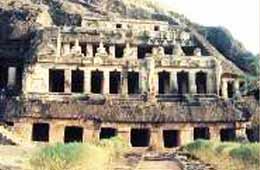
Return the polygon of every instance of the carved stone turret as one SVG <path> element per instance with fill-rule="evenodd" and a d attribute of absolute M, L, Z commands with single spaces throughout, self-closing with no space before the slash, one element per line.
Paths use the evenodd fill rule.
<path fill-rule="evenodd" d="M 81 48 L 79 44 L 79 40 L 77 38 L 75 41 L 75 45 L 72 47 L 71 52 L 73 54 L 81 54 Z"/>
<path fill-rule="evenodd" d="M 180 45 L 181 44 L 176 44 L 173 49 L 173 55 L 183 56 L 184 54 L 184 53 Z"/>
<path fill-rule="evenodd" d="M 202 54 L 201 53 L 201 49 L 200 48 L 196 48 L 193 53 L 194 53 L 194 56 L 201 56 Z"/>

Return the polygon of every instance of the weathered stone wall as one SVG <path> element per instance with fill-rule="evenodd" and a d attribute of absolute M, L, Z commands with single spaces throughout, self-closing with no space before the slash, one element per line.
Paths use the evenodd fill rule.
<path fill-rule="evenodd" d="M 210 140 L 220 140 L 220 129 L 236 129 L 238 135 L 245 134 L 245 124 L 241 122 L 238 126 L 233 123 L 189 123 L 161 124 L 139 123 L 101 123 L 89 121 L 74 120 L 44 119 L 37 119 L 23 118 L 15 122 L 13 128 L 15 133 L 24 139 L 24 143 L 32 143 L 32 127 L 34 123 L 47 123 L 50 125 L 49 136 L 49 143 L 64 142 L 64 130 L 66 126 L 75 126 L 83 128 L 83 142 L 95 140 L 99 140 L 99 135 L 101 128 L 113 128 L 117 130 L 117 135 L 128 141 L 130 147 L 131 146 L 130 137 L 130 133 L 131 129 L 150 129 L 150 142 L 149 146 L 159 149 L 164 149 L 163 134 L 162 136 L 163 130 L 179 130 L 179 145 L 184 145 L 193 141 L 193 129 L 196 127 L 209 127 L 210 136 Z"/>

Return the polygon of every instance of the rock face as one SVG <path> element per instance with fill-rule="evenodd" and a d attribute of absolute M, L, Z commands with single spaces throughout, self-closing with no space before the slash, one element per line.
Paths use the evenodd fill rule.
<path fill-rule="evenodd" d="M 80 26 L 82 17 L 86 15 L 97 16 L 119 17 L 141 19 L 150 19 L 167 21 L 172 24 L 176 24 L 180 19 L 180 15 L 174 12 L 167 12 L 165 9 L 161 8 L 156 4 L 148 0 L 141 1 L 129 0 L 124 1 L 118 0 L 25 0 L 27 1 L 20 0 L 16 1 L 12 0 L 8 0 L 0 3 L 0 42 L 4 42 L 10 40 L 30 40 L 33 35 L 36 26 L 42 24 L 46 26 L 51 24 L 59 26 L 68 25 Z M 250 52 L 246 51 L 242 44 L 234 40 L 230 33 L 226 30 L 222 28 L 208 27 L 201 26 L 197 28 L 203 35 L 207 34 L 207 39 L 226 57 L 234 62 L 243 69 L 247 71 L 251 71 L 245 63 L 246 58 L 253 56 Z M 6 51 L 1 46 L 0 48 L 0 54 Z M 43 22 L 45 17 L 47 17 L 47 21 Z"/>
<path fill-rule="evenodd" d="M 248 67 L 248 60 L 253 57 L 253 54 L 246 50 L 243 45 L 239 41 L 235 40 L 230 32 L 226 29 L 222 27 L 203 27 L 203 26 L 199 28 L 200 33 L 206 36 L 207 40 L 213 45 L 225 56 L 229 59 L 234 62 L 241 68 L 246 71 L 252 72 L 254 70 L 250 70 L 253 68 Z"/>

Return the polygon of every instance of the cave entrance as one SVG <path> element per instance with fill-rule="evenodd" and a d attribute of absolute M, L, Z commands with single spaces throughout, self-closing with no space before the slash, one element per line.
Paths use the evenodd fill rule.
<path fill-rule="evenodd" d="M 7 87 L 8 75 L 8 68 L 2 65 L 0 67 L 0 74 L 1 72 L 0 77 L 0 88 L 3 89 Z"/>
<path fill-rule="evenodd" d="M 222 142 L 227 141 L 234 141 L 236 137 L 236 134 L 235 129 L 229 128 L 231 129 L 221 129 L 220 133 L 221 141 L 224 141 Z"/>
<path fill-rule="evenodd" d="M 150 143 L 150 130 L 148 129 L 131 129 L 131 145 L 134 147 L 148 147 Z"/>
<path fill-rule="evenodd" d="M 75 70 L 73 71 L 72 72 L 72 80 L 71 91 L 74 93 L 83 93 L 84 91 L 84 71 L 79 70 Z"/>
<path fill-rule="evenodd" d="M 115 47 L 115 57 L 118 58 L 123 58 L 124 54 L 124 50 L 126 46 L 124 45 L 116 44 Z"/>
<path fill-rule="evenodd" d="M 99 47 L 99 44 L 93 44 L 92 47 L 93 57 L 95 57 Z"/>
<path fill-rule="evenodd" d="M 165 46 L 164 49 L 164 53 L 167 55 L 173 55 L 173 47 L 171 46 Z"/>
<path fill-rule="evenodd" d="M 184 72 L 178 72 L 177 75 L 178 91 L 179 94 L 185 94 L 189 93 L 189 74 L 190 73 L 186 72 L 182 71 Z"/>
<path fill-rule="evenodd" d="M 260 138 L 259 133 L 260 135 L 260 129 L 256 127 L 255 128 L 251 127 L 250 128 L 246 128 L 246 133 L 247 137 L 250 142 L 260 142 Z"/>
<path fill-rule="evenodd" d="M 100 139 L 109 139 L 116 136 L 117 134 L 117 129 L 113 128 L 101 128 L 100 134 L 99 138 L 100 136 Z"/>
<path fill-rule="evenodd" d="M 78 142 L 82 142 L 83 140 L 83 129 L 82 127 L 74 126 L 69 126 L 65 127 L 64 141 L 65 143 Z"/>
<path fill-rule="evenodd" d="M 102 94 L 103 90 L 103 81 L 104 79 L 103 72 L 96 70 L 98 71 L 92 71 L 91 74 L 91 92 L 97 94 Z"/>
<path fill-rule="evenodd" d="M 176 147 L 180 145 L 180 134 L 179 130 L 163 130 L 163 135 L 164 147 L 167 148 L 171 148 Z"/>
<path fill-rule="evenodd" d="M 87 56 L 87 43 L 85 42 L 80 42 L 79 45 L 81 48 L 81 53 L 85 56 Z"/>
<path fill-rule="evenodd" d="M 185 54 L 185 56 L 193 56 L 194 54 L 194 50 L 197 48 L 194 46 L 184 46 L 183 45 L 182 50 Z"/>
<path fill-rule="evenodd" d="M 65 81 L 64 70 L 60 69 L 61 70 L 56 69 L 58 70 L 51 69 L 50 71 L 49 69 L 49 91 L 52 92 L 64 92 L 64 87 Z"/>
<path fill-rule="evenodd" d="M 17 68 L 15 67 L 8 67 L 8 79 L 7 84 L 8 88 L 12 88 L 11 89 L 15 87 L 16 86 L 17 74 Z"/>
<path fill-rule="evenodd" d="M 163 72 L 158 73 L 159 79 L 159 93 L 161 94 L 170 93 L 170 73 L 168 72 L 163 71 Z"/>
<path fill-rule="evenodd" d="M 48 142 L 49 140 L 49 124 L 47 123 L 35 123 L 33 124 L 32 135 L 32 141 L 43 142 Z"/>
<path fill-rule="evenodd" d="M 120 91 L 121 75 L 121 73 L 116 71 L 112 71 L 114 72 L 110 72 L 110 78 L 109 82 L 110 81 L 109 85 L 110 89 L 110 94 L 118 94 Z"/>
<path fill-rule="evenodd" d="M 138 46 L 138 50 L 137 48 L 138 54 L 138 59 L 144 59 L 146 56 L 146 54 L 151 54 L 153 49 L 153 46 L 143 45 Z"/>
<path fill-rule="evenodd" d="M 196 81 L 197 93 L 202 94 L 206 94 L 207 92 L 207 73 L 203 72 L 199 72 L 197 73 L 196 74 Z"/>
<path fill-rule="evenodd" d="M 228 90 L 227 88 L 228 91 L 228 98 L 232 98 L 234 95 L 234 82 L 229 82 L 227 83 L 228 87 L 227 86 Z"/>
<path fill-rule="evenodd" d="M 128 72 L 128 94 L 138 94 L 139 92 L 139 73 L 137 72 Z"/>
<path fill-rule="evenodd" d="M 194 140 L 201 139 L 206 139 L 206 140 L 210 139 L 210 135 L 209 128 L 207 127 L 201 127 L 197 128 L 194 128 Z"/>

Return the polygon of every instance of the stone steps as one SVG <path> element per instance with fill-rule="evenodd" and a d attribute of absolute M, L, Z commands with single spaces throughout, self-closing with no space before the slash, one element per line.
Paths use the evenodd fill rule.
<path fill-rule="evenodd" d="M 0 144 L 10 144 L 12 145 L 19 144 L 19 145 L 23 143 L 21 138 L 15 134 L 10 130 L 7 129 L 4 125 L 0 125 Z"/>

